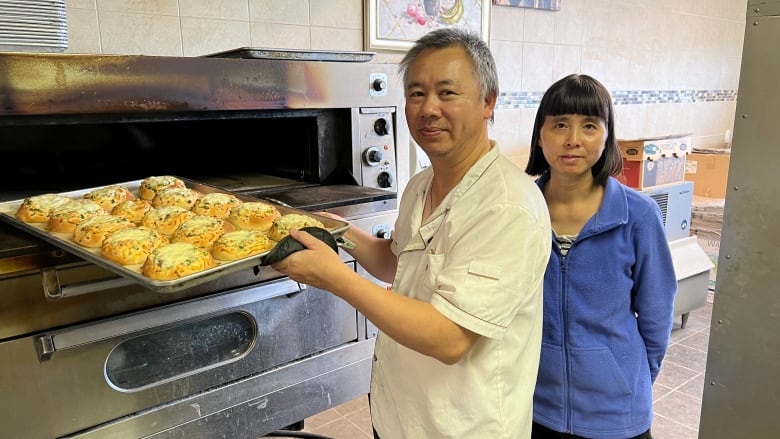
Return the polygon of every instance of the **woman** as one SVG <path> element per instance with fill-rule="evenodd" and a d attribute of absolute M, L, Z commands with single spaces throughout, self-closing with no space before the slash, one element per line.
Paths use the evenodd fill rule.
<path fill-rule="evenodd" d="M 551 216 L 553 247 L 545 274 L 544 295 L 543 341 L 539 373 L 534 395 L 534 420 L 532 438 L 595 438 L 602 439 L 651 438 L 652 409 L 652 385 L 658 374 L 666 351 L 673 321 L 673 304 L 677 286 L 671 255 L 665 236 L 660 208 L 651 198 L 618 182 L 614 177 L 622 171 L 622 161 L 615 137 L 613 108 L 609 91 L 591 76 L 574 74 L 556 81 L 545 93 L 536 114 L 527 173 L 539 177 L 537 183 L 542 190 Z"/>

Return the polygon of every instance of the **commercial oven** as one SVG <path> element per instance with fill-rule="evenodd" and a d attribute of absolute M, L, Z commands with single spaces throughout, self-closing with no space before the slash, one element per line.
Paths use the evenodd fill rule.
<path fill-rule="evenodd" d="M 296 283 L 267 266 L 253 265 L 180 290 L 157 292 L 5 222 L 0 222 L 0 394 L 0 421 L 7 437 L 44 438 L 257 438 L 368 392 L 375 328 L 355 308 L 328 292 Z M 324 52 L 302 55 L 284 51 L 247 49 L 217 56 L 192 58 L 136 56 L 0 53 L 0 202 L 19 200 L 34 194 L 71 191 L 160 175 L 176 175 L 234 193 L 309 211 L 330 211 L 377 236 L 389 238 L 397 211 L 397 197 L 409 178 L 409 136 L 400 103 L 404 100 L 394 64 L 372 63 L 365 53 Z M 371 278 L 348 254 L 340 252 L 345 264 Z"/>

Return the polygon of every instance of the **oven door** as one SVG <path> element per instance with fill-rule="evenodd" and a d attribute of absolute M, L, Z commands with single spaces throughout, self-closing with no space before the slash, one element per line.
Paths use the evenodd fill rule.
<path fill-rule="evenodd" d="M 210 438 L 214 437 L 255 438 L 347 400 L 356 394 L 367 393 L 374 340 L 359 339 L 356 309 L 334 295 L 284 278 L 245 288 L 17 339 L 0 343 L 0 357 L 7 363 L 0 379 L 0 393 L 4 394 L 0 419 L 10 437 L 41 438 L 66 437 L 169 437 Z"/>

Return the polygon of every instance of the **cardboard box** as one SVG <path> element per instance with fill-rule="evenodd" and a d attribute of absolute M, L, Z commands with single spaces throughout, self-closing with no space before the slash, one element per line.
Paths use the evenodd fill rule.
<path fill-rule="evenodd" d="M 630 187 L 641 190 L 652 187 L 685 181 L 685 169 L 686 157 L 691 151 L 691 134 L 684 134 L 661 137 L 629 140 L 617 140 L 623 159 L 623 173 L 617 178 L 623 183 Z"/>
<path fill-rule="evenodd" d="M 694 194 L 700 196 L 710 198 L 725 198 L 727 187 L 728 172 L 730 159 L 730 153 L 715 154 L 711 153 L 692 153 L 688 155 L 685 165 L 685 180 L 690 181 L 694 183 Z"/>
<path fill-rule="evenodd" d="M 719 256 L 720 238 L 717 236 L 700 233 L 696 235 L 698 243 L 713 265 L 709 272 L 707 289 L 711 291 L 716 291 L 716 282 Z"/>
<path fill-rule="evenodd" d="M 708 286 L 709 291 L 715 291 L 718 263 L 725 199 L 719 198 L 708 198 L 694 195 L 692 205 L 691 227 L 690 228 L 691 234 L 696 236 L 699 244 L 709 258 L 713 262 L 713 267 L 710 271 Z"/>

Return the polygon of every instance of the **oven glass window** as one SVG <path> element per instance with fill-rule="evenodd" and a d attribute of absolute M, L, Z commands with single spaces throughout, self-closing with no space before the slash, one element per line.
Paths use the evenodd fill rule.
<path fill-rule="evenodd" d="M 231 313 L 127 340 L 117 345 L 108 356 L 105 367 L 105 373 L 109 384 L 121 391 L 136 391 L 199 372 L 206 369 L 238 360 L 250 351 L 256 338 L 256 328 L 251 318 L 242 313 Z"/>

